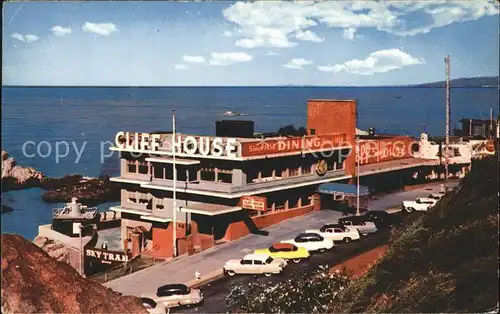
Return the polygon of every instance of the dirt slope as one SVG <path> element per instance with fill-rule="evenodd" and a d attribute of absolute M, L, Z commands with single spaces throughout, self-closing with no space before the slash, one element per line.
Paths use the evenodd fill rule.
<path fill-rule="evenodd" d="M 122 296 L 96 283 L 91 282 L 81 277 L 72 267 L 65 263 L 56 261 L 35 245 L 18 235 L 1 234 L 1 247 L 2 251 L 1 260 L 2 278 L 1 305 L 2 313 L 143 313 L 147 313 L 136 297 Z"/>

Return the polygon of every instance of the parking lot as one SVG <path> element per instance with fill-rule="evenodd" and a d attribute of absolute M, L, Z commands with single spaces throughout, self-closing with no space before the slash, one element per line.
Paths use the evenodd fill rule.
<path fill-rule="evenodd" d="M 135 273 L 114 280 L 104 284 L 112 289 L 125 295 L 133 295 L 137 296 L 154 294 L 158 287 L 166 284 L 177 283 L 191 284 L 195 283 L 195 273 L 198 272 L 203 280 L 216 276 L 222 272 L 222 267 L 228 259 L 238 259 L 258 248 L 266 248 L 279 241 L 293 238 L 298 234 L 307 229 L 316 229 L 327 223 L 334 223 L 342 215 L 339 211 L 323 210 L 306 215 L 293 218 L 265 229 L 269 232 L 268 236 L 251 234 L 232 242 L 220 245 L 188 257 L 184 257 L 172 262 L 159 264 Z M 308 260 L 301 263 L 287 266 L 285 273 L 278 278 L 286 278 L 286 274 L 296 269 L 300 269 L 304 267 L 315 267 L 320 264 L 334 265 L 342 262 L 353 256 L 383 244 L 388 238 L 387 232 L 381 232 L 377 234 L 364 237 L 359 241 L 347 244 L 339 244 L 337 248 L 329 252 L 316 254 Z M 200 311 L 205 312 L 217 312 L 224 311 L 224 299 L 232 285 L 255 280 L 278 280 L 274 278 L 261 278 L 255 279 L 251 276 L 237 276 L 233 278 L 223 278 L 203 287 L 206 298 L 205 304 Z M 433 192 L 437 192 L 440 188 L 440 184 L 435 184 L 405 192 L 396 192 L 381 196 L 375 199 L 365 199 L 364 204 L 371 210 L 384 210 L 391 206 L 396 207 L 404 200 L 411 200 L 421 196 L 426 196 Z M 194 307 L 188 311 L 195 311 Z"/>
<path fill-rule="evenodd" d="M 203 292 L 205 300 L 202 306 L 187 308 L 175 308 L 170 311 L 173 313 L 191 313 L 195 312 L 204 313 L 217 313 L 226 312 L 226 303 L 225 299 L 233 287 L 239 285 L 247 285 L 251 282 L 256 282 L 272 284 L 272 282 L 281 281 L 290 278 L 293 272 L 302 272 L 308 269 L 312 269 L 316 268 L 320 265 L 326 265 L 331 266 L 339 264 L 353 257 L 387 243 L 389 236 L 388 229 L 380 232 L 363 237 L 359 240 L 348 243 L 340 243 L 332 249 L 324 253 L 312 253 L 308 259 L 297 264 L 289 263 L 281 274 L 270 277 L 247 275 L 237 275 L 233 277 L 225 276 L 213 282 L 201 286 L 200 288 Z"/>

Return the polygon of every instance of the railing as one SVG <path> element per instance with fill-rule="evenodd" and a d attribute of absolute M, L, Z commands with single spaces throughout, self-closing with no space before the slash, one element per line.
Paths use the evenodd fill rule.
<path fill-rule="evenodd" d="M 235 186 L 230 184 L 224 183 L 210 182 L 202 181 L 196 184 L 177 181 L 177 188 L 181 190 L 185 188 L 196 190 L 201 190 L 223 192 L 230 193 L 250 191 L 263 188 L 267 188 L 279 186 L 285 186 L 290 184 L 301 183 L 321 179 L 335 178 L 346 174 L 344 169 L 336 170 L 327 172 L 324 176 L 320 177 L 314 174 L 299 176 L 289 178 L 263 182 L 249 183 L 243 186 Z M 173 187 L 173 181 L 171 180 L 154 179 L 151 184 L 160 186 Z"/>

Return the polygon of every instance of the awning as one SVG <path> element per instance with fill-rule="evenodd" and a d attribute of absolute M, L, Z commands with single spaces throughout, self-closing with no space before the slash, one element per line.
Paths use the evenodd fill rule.
<path fill-rule="evenodd" d="M 180 211 L 185 212 L 199 214 L 209 216 L 214 216 L 243 210 L 238 206 L 228 206 L 216 204 L 204 204 L 198 203 L 187 206 L 181 206 Z"/>
<path fill-rule="evenodd" d="M 324 183 L 318 186 L 317 192 L 325 194 L 331 194 L 349 196 L 357 196 L 357 185 L 349 184 L 343 184 L 330 182 L 328 183 Z M 365 186 L 359 186 L 359 195 L 364 196 L 369 195 L 369 188 Z"/>

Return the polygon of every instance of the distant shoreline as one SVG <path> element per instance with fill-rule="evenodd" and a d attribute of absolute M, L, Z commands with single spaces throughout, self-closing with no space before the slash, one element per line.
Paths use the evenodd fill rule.
<path fill-rule="evenodd" d="M 331 86 L 308 85 L 268 85 L 258 86 L 254 85 L 250 86 L 67 86 L 37 85 L 33 86 L 21 85 L 2 85 L 2 88 L 78 88 L 99 88 L 116 89 L 139 88 L 215 88 L 443 88 L 446 86 L 439 86 L 422 84 L 424 85 L 391 85 L 369 86 L 337 86 L 329 85 Z M 476 86 L 454 85 L 451 83 L 449 88 L 471 89 L 486 88 L 484 89 L 491 88 L 496 89 L 500 86 L 493 85 L 483 86 Z"/>

